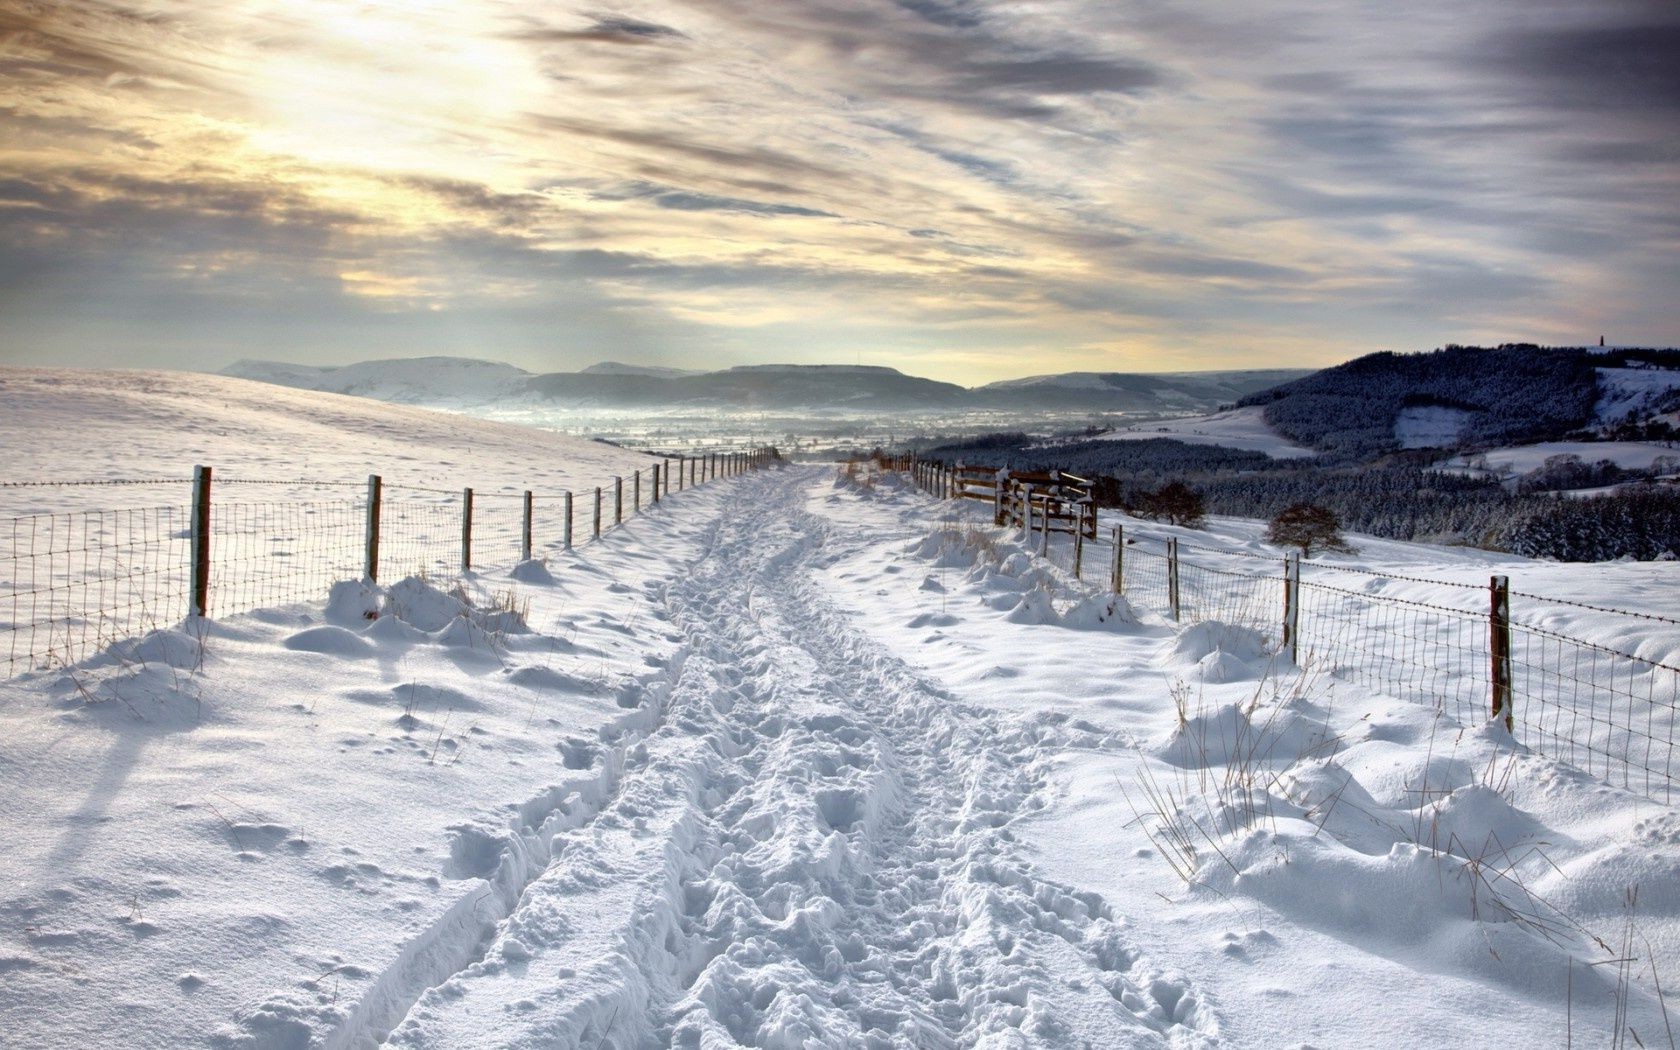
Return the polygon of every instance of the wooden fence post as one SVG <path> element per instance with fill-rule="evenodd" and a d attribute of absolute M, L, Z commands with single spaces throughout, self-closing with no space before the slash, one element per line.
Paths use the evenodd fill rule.
<path fill-rule="evenodd" d="M 593 538 L 598 540 L 601 534 L 602 524 L 603 489 L 598 485 L 594 490 L 593 517 Z"/>
<path fill-rule="evenodd" d="M 639 514 L 641 506 L 641 480 L 642 474 L 639 468 L 633 476 L 633 498 L 632 507 L 633 513 Z"/>
<path fill-rule="evenodd" d="M 1124 574 L 1124 540 L 1123 525 L 1114 525 L 1112 532 L 1114 548 L 1111 567 L 1111 589 L 1116 595 L 1123 594 Z"/>
<path fill-rule="evenodd" d="M 621 525 L 623 518 L 623 476 L 614 476 L 614 525 Z"/>
<path fill-rule="evenodd" d="M 1168 597 L 1171 616 L 1175 622 L 1179 622 L 1181 614 L 1179 584 L 1178 538 L 1170 538 L 1167 542 L 1167 575 Z"/>
<path fill-rule="evenodd" d="M 532 558 L 533 522 L 533 511 L 534 499 L 532 491 L 524 490 L 523 497 L 522 543 L 521 545 L 522 561 L 528 561 Z"/>
<path fill-rule="evenodd" d="M 1511 660 L 1511 629 L 1509 615 L 1509 581 L 1507 576 L 1497 575 L 1490 579 L 1490 643 L 1492 692 L 1491 715 L 1494 720 L 1502 719 L 1508 731 L 1514 728 L 1512 665 Z"/>
<path fill-rule="evenodd" d="M 657 505 L 660 499 L 661 468 L 659 464 L 654 464 L 651 468 L 651 490 L 652 502 Z"/>
<path fill-rule="evenodd" d="M 563 516 L 564 520 L 563 535 L 564 549 L 569 550 L 573 549 L 573 524 L 574 520 L 573 509 L 574 499 L 571 490 L 566 490 L 563 494 Z"/>
<path fill-rule="evenodd" d="M 1040 553 L 1042 557 L 1048 558 L 1050 507 L 1050 501 L 1047 495 L 1043 500 L 1039 509 Z"/>
<path fill-rule="evenodd" d="M 1292 663 L 1299 664 L 1299 629 L 1300 607 L 1299 595 L 1300 561 L 1298 554 L 1291 554 L 1285 557 L 1283 643 L 1288 650 Z"/>
<path fill-rule="evenodd" d="M 211 541 L 211 489 L 212 467 L 200 465 L 194 468 L 193 500 L 190 525 L 192 558 L 191 571 L 191 614 L 200 617 L 207 616 L 210 576 Z"/>
<path fill-rule="evenodd" d="M 366 581 L 371 584 L 376 584 L 378 579 L 380 531 L 382 508 L 382 477 L 376 474 L 371 474 L 368 479 L 364 566 Z"/>
<path fill-rule="evenodd" d="M 1082 579 L 1082 568 L 1084 537 L 1083 520 L 1075 521 L 1074 546 L 1074 574 L 1077 579 Z"/>
<path fill-rule="evenodd" d="M 676 461 L 677 463 L 677 469 L 678 491 L 683 491 L 686 482 L 685 475 L 686 474 L 684 457 L 679 456 Z"/>
<path fill-rule="evenodd" d="M 694 457 L 689 460 L 689 483 L 691 487 L 698 484 L 698 473 L 700 461 L 700 457 Z"/>
<path fill-rule="evenodd" d="M 461 563 L 463 572 L 470 571 L 471 565 L 473 504 L 473 491 L 471 487 L 463 488 L 462 519 L 462 542 Z"/>

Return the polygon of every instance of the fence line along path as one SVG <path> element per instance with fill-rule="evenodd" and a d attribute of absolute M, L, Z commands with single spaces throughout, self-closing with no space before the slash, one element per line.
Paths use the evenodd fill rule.
<path fill-rule="evenodd" d="M 1095 503 L 1089 507 L 1091 527 L 1058 528 L 1056 516 L 1004 510 L 1015 487 L 1008 471 L 897 457 L 883 462 L 907 472 L 918 487 L 938 499 L 969 499 L 994 506 L 994 521 L 1020 529 L 1035 549 L 1069 575 L 1123 595 L 1135 606 L 1175 622 L 1216 621 L 1249 629 L 1297 665 L 1357 683 L 1387 695 L 1435 706 L 1467 725 L 1499 720 L 1529 749 L 1666 804 L 1680 798 L 1680 759 L 1675 750 L 1676 723 L 1680 720 L 1680 666 L 1544 626 L 1545 614 L 1558 607 L 1588 609 L 1625 627 L 1672 625 L 1680 638 L 1680 620 L 1648 612 L 1624 611 L 1512 589 L 1506 575 L 1493 575 L 1485 587 L 1318 563 L 1292 555 L 1275 556 L 1128 536 L 1123 515 L 1106 528 L 1097 528 Z M 1361 589 L 1371 581 L 1407 586 L 1405 597 Z"/>
<path fill-rule="evenodd" d="M 419 572 L 446 578 L 481 565 L 500 565 L 565 552 L 587 534 L 592 539 L 688 488 L 767 466 L 776 458 L 773 449 L 664 457 L 629 475 L 614 476 L 586 493 L 572 490 L 497 492 L 395 485 L 374 474 L 363 484 L 219 477 L 209 466 L 197 467 L 191 480 L 135 480 L 134 485 L 162 488 L 164 497 L 133 507 L 29 515 L 0 520 L 0 677 L 70 665 L 112 645 L 196 616 L 220 615 L 320 599 L 334 583 L 347 579 L 379 580 Z M 66 488 L 123 485 L 116 481 L 45 483 Z"/>

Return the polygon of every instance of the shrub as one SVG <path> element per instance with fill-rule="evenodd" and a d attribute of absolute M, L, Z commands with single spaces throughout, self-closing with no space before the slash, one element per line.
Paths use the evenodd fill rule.
<path fill-rule="evenodd" d="M 1349 552 L 1353 551 L 1342 535 L 1340 521 L 1333 511 L 1323 506 L 1307 503 L 1295 503 L 1278 513 L 1270 522 L 1266 541 L 1277 545 L 1299 547 L 1304 557 L 1310 557 L 1314 549 Z"/>
<path fill-rule="evenodd" d="M 1198 528 L 1203 525 L 1205 517 L 1205 501 L 1202 494 L 1180 481 L 1171 481 L 1154 491 L 1141 494 L 1137 500 L 1136 511 L 1143 516 L 1180 526 Z"/>

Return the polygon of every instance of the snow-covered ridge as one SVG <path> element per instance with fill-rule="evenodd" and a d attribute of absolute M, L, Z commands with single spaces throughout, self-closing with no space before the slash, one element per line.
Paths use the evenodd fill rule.
<path fill-rule="evenodd" d="M 1595 410 L 1595 419 L 1601 424 L 1613 424 L 1632 416 L 1637 418 L 1649 415 L 1665 398 L 1672 402 L 1674 392 L 1680 391 L 1680 370 L 1651 368 L 1599 368 L 1597 372 L 1600 394 Z M 1668 409 L 1666 415 L 1680 422 L 1680 407 Z"/>
<path fill-rule="evenodd" d="M 451 406 L 477 404 L 519 398 L 526 394 L 531 373 L 504 363 L 454 357 L 427 357 L 368 361 L 344 366 L 301 366 L 265 361 L 241 361 L 223 370 L 221 374 L 306 389 L 350 395 L 403 404 Z"/>
<path fill-rule="evenodd" d="M 650 459 L 637 453 L 580 438 L 434 410 L 201 373 L 0 367 L 0 444 L 7 452 L 0 480 L 103 480 L 162 477 L 189 479 L 195 464 L 212 465 L 220 478 L 312 479 L 359 485 L 372 472 L 385 476 L 387 483 L 455 488 L 471 485 L 483 491 L 581 488 L 648 465 Z M 136 489 L 0 488 L 0 516 L 51 512 L 158 497 Z"/>
<path fill-rule="evenodd" d="M 578 374 L 587 375 L 606 375 L 651 376 L 665 378 L 671 378 L 704 374 L 704 370 L 696 370 L 665 366 L 643 365 L 630 364 L 613 361 L 604 361 L 586 367 Z"/>
<path fill-rule="evenodd" d="M 1099 439 L 1121 441 L 1166 438 L 1187 443 L 1263 452 L 1275 459 L 1290 459 L 1312 457 L 1314 452 L 1281 436 L 1266 423 L 1261 406 L 1251 406 L 1208 415 L 1179 418 L 1123 428 L 1101 434 Z"/>

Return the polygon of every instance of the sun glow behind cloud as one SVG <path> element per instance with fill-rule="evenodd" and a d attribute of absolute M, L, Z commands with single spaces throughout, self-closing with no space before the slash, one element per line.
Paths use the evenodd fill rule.
<path fill-rule="evenodd" d="M 680 365 L 854 357 L 965 381 L 1064 368 L 1253 367 L 1330 361 L 1369 349 L 1484 338 L 1672 340 L 1676 231 L 1675 74 L 1642 42 L 1680 37 L 1659 4 L 1532 4 L 1484 19 L 1446 2 L 1375 14 L 1363 5 L 1053 2 L 1032 7 L 953 0 L 638 3 L 628 8 L 500 3 L 192 2 L 32 3 L 0 15 L 0 305 L 11 319 L 10 358 L 217 364 L 254 353 L 322 360 L 413 351 L 474 353 L 550 369 L 631 353 Z M 1574 49 L 1630 49 L 1634 68 L 1589 84 L 1528 60 Z"/>

